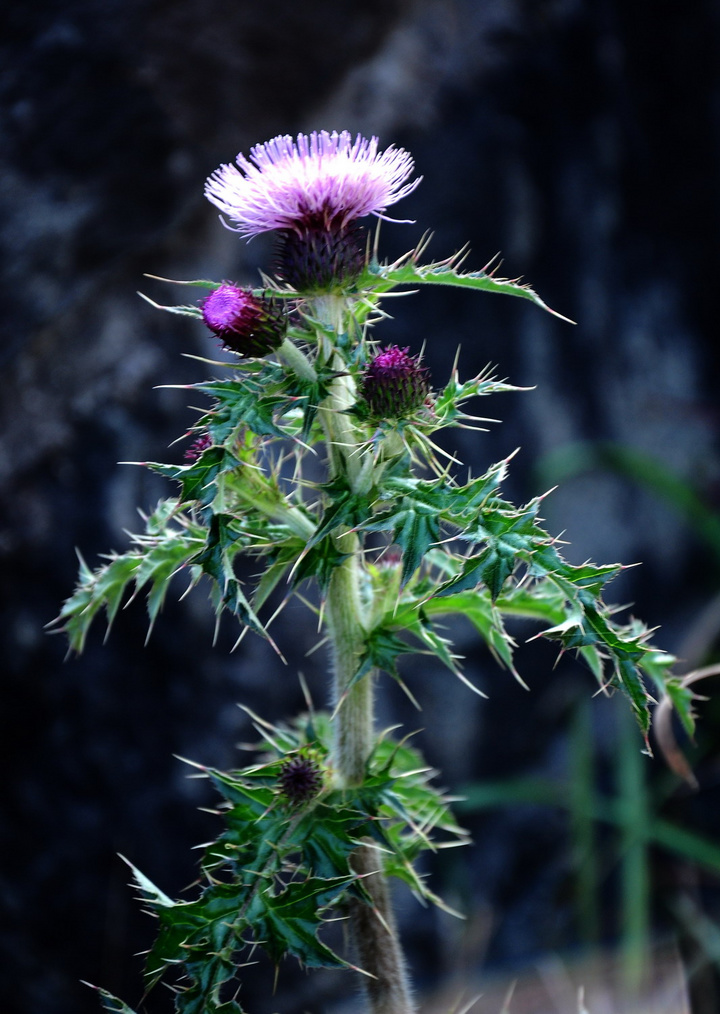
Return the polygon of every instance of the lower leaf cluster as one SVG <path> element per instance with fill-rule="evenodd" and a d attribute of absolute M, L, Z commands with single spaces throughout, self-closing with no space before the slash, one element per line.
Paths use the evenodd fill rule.
<path fill-rule="evenodd" d="M 178 1014 L 239 1014 L 237 969 L 252 950 L 260 946 L 276 964 L 289 955 L 308 967 L 354 968 L 320 937 L 328 919 L 342 917 L 350 898 L 370 903 L 362 878 L 353 870 L 353 855 L 360 846 L 375 845 L 384 857 L 385 872 L 404 881 L 419 899 L 441 904 L 413 865 L 421 851 L 468 841 L 448 810 L 448 800 L 428 782 L 433 774 L 409 746 L 381 739 L 368 763 L 367 779 L 359 787 L 334 787 L 329 757 L 330 722 L 324 714 L 299 721 L 292 729 L 276 729 L 258 721 L 257 725 L 272 753 L 257 764 L 229 773 L 203 768 L 224 799 L 220 809 L 225 829 L 207 849 L 202 864 L 201 891 L 194 901 L 172 901 L 136 869 L 135 878 L 143 900 L 159 920 L 159 935 L 147 958 L 146 973 L 149 989 L 166 976 L 173 976 Z M 325 787 L 313 801 L 299 806 L 282 795 L 282 766 L 297 756 L 309 756 L 326 771 Z M 131 1010 L 106 993 L 108 1011 L 133 1014 Z"/>

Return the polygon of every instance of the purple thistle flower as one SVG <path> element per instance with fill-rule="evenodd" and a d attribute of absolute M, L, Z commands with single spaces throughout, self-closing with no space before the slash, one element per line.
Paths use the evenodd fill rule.
<path fill-rule="evenodd" d="M 405 150 L 391 146 L 378 154 L 378 138 L 365 139 L 359 133 L 353 143 L 349 131 L 333 132 L 322 131 L 298 135 L 296 141 L 286 134 L 251 148 L 250 160 L 240 153 L 236 160 L 238 168 L 228 164 L 220 166 L 206 181 L 205 194 L 236 226 L 228 226 L 246 237 L 273 230 L 292 230 L 301 235 L 308 229 L 343 230 L 354 220 L 373 214 L 382 218 L 387 208 L 414 190 L 420 181 L 406 182 L 415 167 L 412 158 Z"/>
<path fill-rule="evenodd" d="M 319 764 L 314 758 L 304 753 L 300 753 L 283 763 L 280 774 L 280 784 L 282 792 L 291 804 L 296 805 L 304 804 L 313 798 L 321 791 L 323 784 L 323 774 Z"/>
<path fill-rule="evenodd" d="M 381 554 L 375 561 L 375 565 L 381 570 L 394 569 L 399 567 L 402 562 L 402 551 L 398 546 L 392 545 L 383 550 Z"/>
<path fill-rule="evenodd" d="M 184 453 L 184 459 L 193 462 L 199 459 L 204 451 L 208 449 L 212 444 L 212 438 L 207 432 L 200 435 L 190 446 Z"/>
<path fill-rule="evenodd" d="M 409 354 L 409 348 L 400 349 L 396 346 L 388 346 L 380 351 L 372 360 L 366 369 L 361 382 L 361 394 L 368 406 L 371 415 L 377 419 L 400 418 L 410 415 L 424 404 L 430 392 L 430 371 L 420 365 L 418 358 Z"/>
<path fill-rule="evenodd" d="M 282 343 L 286 328 L 286 320 L 281 307 L 269 299 L 254 295 L 252 291 L 228 283 L 224 283 L 209 294 L 201 304 L 202 317 L 205 324 L 228 348 L 245 357 L 258 358 L 267 355 Z"/>

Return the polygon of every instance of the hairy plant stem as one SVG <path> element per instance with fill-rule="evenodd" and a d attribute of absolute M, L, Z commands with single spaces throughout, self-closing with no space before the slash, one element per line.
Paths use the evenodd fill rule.
<path fill-rule="evenodd" d="M 316 372 L 312 364 L 301 350 L 289 339 L 285 338 L 280 346 L 276 351 L 276 356 L 285 366 L 289 368 L 299 377 L 307 381 L 314 382 L 317 378 Z"/>
<path fill-rule="evenodd" d="M 334 702 L 336 706 L 334 760 L 336 770 L 343 785 L 358 785 L 364 780 L 367 762 L 373 746 L 373 726 L 372 673 L 353 683 L 352 679 L 358 668 L 365 641 L 364 611 L 360 595 L 360 579 L 357 535 L 347 532 L 336 539 L 337 548 L 349 556 L 334 572 L 330 580 L 325 610 L 331 641 Z"/>
<path fill-rule="evenodd" d="M 360 589 L 360 560 L 358 538 L 353 532 L 347 532 L 336 539 L 338 547 L 349 556 L 332 574 L 327 594 L 326 613 L 332 648 L 332 662 L 336 703 L 334 759 L 337 772 L 343 786 L 362 784 L 373 742 L 373 672 L 352 684 L 352 678 L 357 669 L 364 642 L 365 630 Z M 363 885 L 373 904 L 355 899 L 350 904 L 351 928 L 360 966 L 372 976 L 365 984 L 372 1014 L 412 1014 L 413 1008 L 406 971 L 379 851 L 373 845 L 362 845 L 354 852 L 351 861 L 353 869 L 363 878 Z"/>
<path fill-rule="evenodd" d="M 327 592 L 325 613 L 330 636 L 335 705 L 334 763 L 341 785 L 348 786 L 361 784 L 365 778 L 367 762 L 373 747 L 373 672 L 353 682 L 365 644 L 366 620 L 371 611 L 363 600 L 361 542 L 354 532 L 346 530 L 335 536 L 336 548 L 348 557 L 333 572 Z M 374 846 L 362 845 L 354 852 L 351 861 L 354 870 L 363 877 L 363 885 L 373 904 L 353 899 L 350 908 L 351 929 L 360 965 L 370 976 L 365 985 L 372 1014 L 412 1014 L 413 1009 L 403 955 L 400 947 L 380 854 Z M 356 398 L 351 378 L 343 375 L 336 378 L 319 413 L 326 437 L 331 478 L 345 476 L 353 492 L 365 492 L 372 482 L 372 457 L 359 447 L 352 420 L 344 411 Z M 338 334 L 343 332 L 344 301 L 328 297 L 315 311 Z M 338 370 L 342 370 L 342 361 L 336 353 Z"/>

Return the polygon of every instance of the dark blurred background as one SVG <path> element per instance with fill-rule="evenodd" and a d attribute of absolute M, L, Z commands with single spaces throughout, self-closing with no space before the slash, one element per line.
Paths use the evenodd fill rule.
<path fill-rule="evenodd" d="M 195 877 L 196 846 L 213 835 L 212 794 L 176 756 L 223 767 L 238 763 L 237 744 L 253 736 L 240 702 L 273 720 L 302 707 L 298 669 L 321 705 L 328 681 L 310 617 L 298 605 L 274 630 L 290 664 L 285 668 L 263 642 L 249 637 L 231 654 L 236 632 L 228 622 L 213 649 L 213 618 L 202 594 L 168 604 L 147 645 L 144 605 L 136 601 L 120 615 L 106 644 L 99 623 L 82 658 L 65 660 L 66 644 L 44 631 L 75 584 L 77 547 L 88 561 L 127 544 L 126 535 L 169 489 L 158 477 L 119 461 L 181 460 L 185 444 L 168 446 L 194 422 L 199 396 L 171 387 L 204 380 L 210 368 L 184 355 L 217 355 L 202 326 L 154 311 L 135 294 L 139 288 L 161 302 L 185 301 L 187 295 L 142 275 L 251 281 L 272 255 L 264 238 L 248 244 L 221 227 L 201 188 L 214 167 L 277 133 L 346 128 L 409 148 L 425 181 L 400 209 L 417 224 L 383 227 L 384 252 L 393 257 L 434 231 L 429 257 L 444 257 L 470 242 L 468 267 L 479 268 L 501 250 L 503 275 L 528 279 L 549 304 L 579 323 L 574 328 L 520 300 L 445 290 L 394 302 L 380 338 L 425 352 L 438 386 L 446 380 L 458 343 L 465 377 L 489 363 L 528 393 L 499 395 L 479 411 L 504 421 L 485 434 L 458 432 L 453 445 L 477 471 L 519 447 L 506 492 L 519 501 L 563 483 L 544 503 L 547 526 L 567 539 L 570 560 L 638 563 L 611 587 L 614 598 L 660 629 L 657 642 L 683 657 L 679 672 L 714 660 L 720 619 L 717 305 L 720 243 L 720 6 L 712 0 L 346 0 L 201 0 L 40 0 L 5 6 L 0 29 L 0 229 L 3 257 L 0 482 L 2 753 L 0 976 L 3 1014 L 89 1014 L 98 1007 L 83 978 L 140 1003 L 142 951 L 154 930 L 133 899 L 121 852 L 171 895 Z M 469 791 L 462 817 L 479 844 L 431 863 L 436 889 L 469 917 L 459 923 L 399 896 L 401 922 L 420 995 L 482 975 L 508 974 L 590 953 L 618 952 L 631 979 L 633 954 L 653 940 L 678 946 L 696 1012 L 718 1010 L 713 970 L 720 948 L 720 895 L 713 867 L 718 831 L 718 708 L 705 703 L 695 755 L 700 791 L 692 796 L 669 777 L 661 760 L 644 758 L 632 788 L 641 742 L 583 667 L 538 641 L 519 650 L 529 694 L 498 669 L 468 629 L 457 627 L 469 674 L 490 697 L 482 701 L 423 657 L 404 668 L 426 715 L 415 715 L 394 686 L 384 683 L 380 721 L 428 727 L 416 738 L 451 790 Z M 302 975 L 288 964 L 271 999 L 272 969 L 249 969 L 241 1000 L 253 1014 L 350 1011 L 355 988 L 342 975 Z M 696 836 L 707 850 L 672 837 L 655 847 L 662 822 Z M 498 780 L 509 780 L 521 803 L 498 807 Z M 169 1011 L 171 998 L 161 988 L 146 1010 Z M 548 802 L 542 788 L 561 786 L 559 800 Z"/>

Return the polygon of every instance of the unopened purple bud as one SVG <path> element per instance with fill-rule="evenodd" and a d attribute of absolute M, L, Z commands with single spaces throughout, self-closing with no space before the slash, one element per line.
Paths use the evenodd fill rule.
<path fill-rule="evenodd" d="M 280 784 L 282 792 L 292 805 L 301 805 L 309 801 L 319 793 L 323 786 L 323 773 L 319 764 L 313 757 L 306 754 L 301 753 L 288 760 L 282 765 L 280 775 Z"/>
<path fill-rule="evenodd" d="M 275 350 L 283 341 L 287 324 L 282 308 L 272 300 L 262 296 L 256 296 L 252 291 L 228 283 L 224 283 L 206 297 L 201 306 L 202 316 L 205 324 L 223 343 L 227 348 L 246 358 L 260 358 Z"/>
<path fill-rule="evenodd" d="M 421 366 L 417 358 L 409 354 L 409 348 L 401 349 L 396 346 L 388 346 L 377 354 L 369 364 L 362 379 L 361 393 L 369 408 L 372 416 L 378 419 L 406 417 L 421 407 L 427 399 L 430 391 L 430 374 L 428 369 Z"/>

